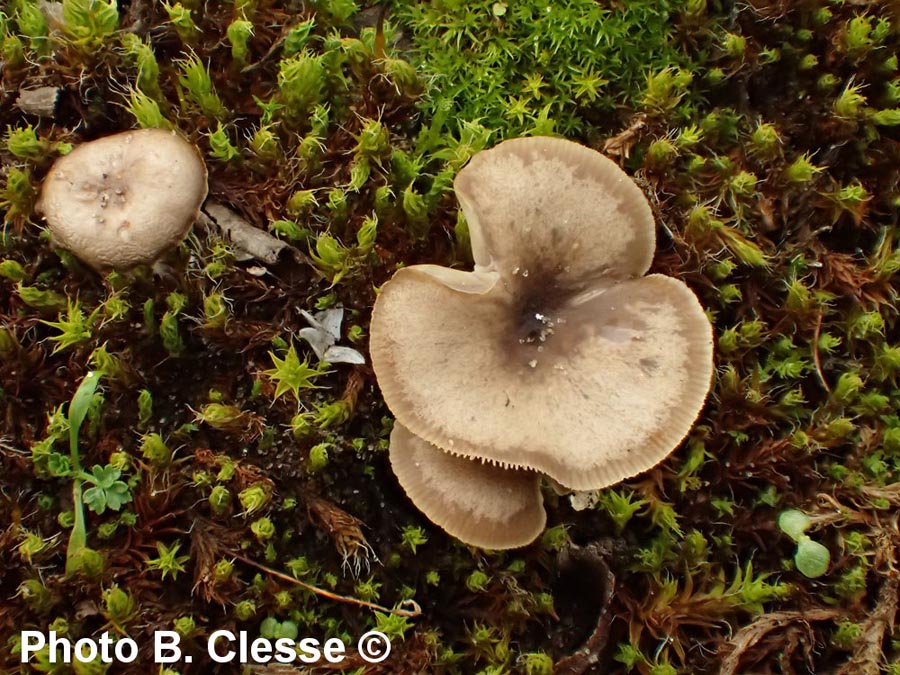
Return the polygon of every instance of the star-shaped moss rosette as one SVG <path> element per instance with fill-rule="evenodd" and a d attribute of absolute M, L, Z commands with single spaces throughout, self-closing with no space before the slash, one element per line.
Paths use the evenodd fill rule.
<path fill-rule="evenodd" d="M 677 447 L 696 419 L 710 387 L 713 365 L 712 328 L 697 298 L 683 282 L 660 274 L 647 275 L 655 247 L 655 227 L 649 204 L 638 186 L 609 159 L 583 146 L 562 139 L 537 137 L 509 140 L 476 155 L 458 175 L 453 185 L 468 223 L 475 266 L 471 273 L 429 264 L 402 268 L 384 285 L 373 310 L 370 347 L 372 361 L 384 398 L 397 420 L 390 447 L 391 465 L 408 495 L 430 519 L 464 542 L 487 548 L 512 548 L 530 543 L 544 527 L 545 515 L 538 487 L 542 473 L 568 489 L 583 490 L 605 487 L 654 467 Z"/>

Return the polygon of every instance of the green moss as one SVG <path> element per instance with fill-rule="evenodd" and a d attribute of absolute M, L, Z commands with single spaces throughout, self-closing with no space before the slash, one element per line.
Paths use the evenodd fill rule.
<path fill-rule="evenodd" d="M 415 61 L 431 86 L 425 105 L 426 114 L 439 126 L 443 110 L 453 110 L 447 124 L 451 132 L 458 132 L 461 123 L 478 121 L 502 137 L 522 134 L 534 129 L 543 113 L 555 123 L 555 132 L 564 135 L 587 132 L 587 111 L 612 111 L 616 105 L 633 104 L 640 96 L 647 70 L 657 70 L 685 60 L 669 39 L 678 3 L 639 1 L 616 5 L 585 0 L 567 0 L 550 4 L 531 0 L 516 2 L 444 0 L 433 3 L 396 2 L 396 19 L 410 27 L 415 48 Z"/>

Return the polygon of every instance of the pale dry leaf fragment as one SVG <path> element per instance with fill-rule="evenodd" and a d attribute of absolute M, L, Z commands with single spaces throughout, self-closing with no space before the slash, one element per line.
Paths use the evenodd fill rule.
<path fill-rule="evenodd" d="M 210 200 L 204 207 L 204 211 L 209 217 L 213 225 L 222 232 L 225 238 L 233 244 L 237 260 L 242 261 L 254 259 L 270 265 L 275 264 L 284 250 L 290 251 L 295 258 L 302 257 L 301 253 L 285 242 L 254 226 L 229 208 L 217 202 Z"/>
<path fill-rule="evenodd" d="M 53 118 L 61 89 L 54 86 L 44 86 L 31 89 L 20 89 L 15 104 L 23 113 L 33 115 L 44 118 Z"/>
<path fill-rule="evenodd" d="M 340 339 L 344 308 L 331 308 L 318 312 L 314 315 L 304 309 L 298 311 L 311 326 L 299 331 L 298 335 L 308 343 L 320 361 L 332 363 L 365 364 L 365 359 L 361 353 L 352 348 L 337 345 L 335 344 Z"/>

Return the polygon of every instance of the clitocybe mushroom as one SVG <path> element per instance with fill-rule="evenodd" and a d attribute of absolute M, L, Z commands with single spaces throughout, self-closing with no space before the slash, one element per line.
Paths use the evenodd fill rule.
<path fill-rule="evenodd" d="M 38 209 L 43 215 L 55 241 L 98 271 L 129 268 L 139 264 L 152 262 L 183 239 L 196 218 L 207 193 L 207 173 L 205 165 L 197 149 L 175 133 L 160 129 L 144 129 L 117 134 L 82 144 L 54 163 L 43 184 Z"/>
<path fill-rule="evenodd" d="M 435 517 L 437 499 L 424 496 L 423 481 L 402 469 L 393 456 L 414 446 L 418 474 L 444 473 L 451 485 L 491 468 L 483 463 L 544 474 L 567 489 L 584 490 L 605 487 L 653 467 L 677 447 L 695 421 L 710 387 L 712 368 L 712 328 L 696 296 L 682 281 L 659 274 L 647 275 L 655 247 L 655 226 L 647 200 L 634 182 L 610 160 L 593 150 L 559 138 L 512 139 L 475 156 L 456 178 L 454 188 L 469 225 L 475 268 L 469 272 L 421 264 L 399 270 L 383 287 L 373 311 L 370 346 L 372 361 L 385 400 L 404 430 L 392 438 L 391 459 L 402 486 L 429 517 L 459 539 L 491 549 L 527 544 L 475 540 L 470 531 L 442 513 Z"/>
<path fill-rule="evenodd" d="M 528 544 L 545 528 L 546 516 L 540 491 L 540 476 L 534 472 L 499 467 L 442 452 L 396 422 L 390 438 L 390 459 L 393 470 L 410 498 L 431 520 L 467 543 L 485 548 L 498 549 L 512 548 Z"/>

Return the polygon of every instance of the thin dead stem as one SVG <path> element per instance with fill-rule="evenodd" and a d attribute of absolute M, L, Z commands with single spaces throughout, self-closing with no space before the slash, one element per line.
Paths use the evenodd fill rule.
<path fill-rule="evenodd" d="M 421 608 L 413 599 L 405 600 L 402 604 L 409 606 L 413 609 L 390 608 L 348 596 L 339 595 L 296 579 L 283 573 L 258 563 L 240 554 L 231 554 L 234 558 L 248 565 L 266 573 L 278 579 L 301 587 L 322 597 L 335 601 L 371 609 L 400 616 L 413 618 L 421 615 Z"/>

